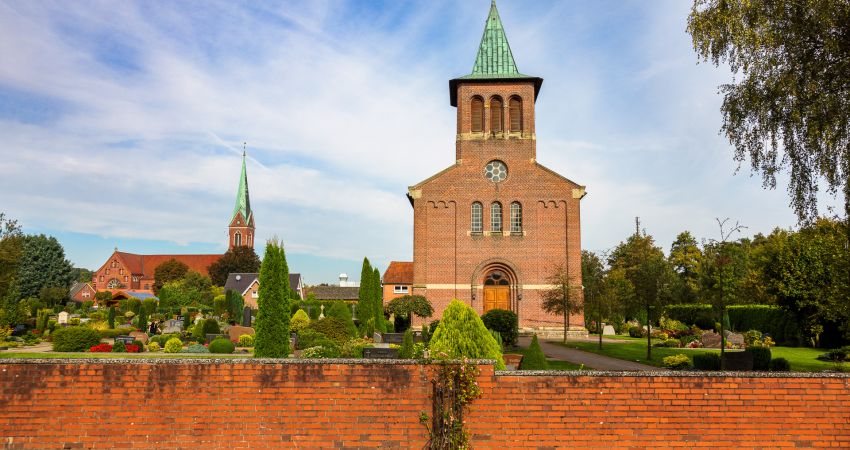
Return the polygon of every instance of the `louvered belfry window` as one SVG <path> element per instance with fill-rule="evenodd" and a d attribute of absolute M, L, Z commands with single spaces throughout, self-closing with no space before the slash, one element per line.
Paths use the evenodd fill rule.
<path fill-rule="evenodd" d="M 491 212 L 490 210 L 491 218 L 491 232 L 502 232 L 502 207 L 501 203 L 497 202 L 493 202 L 491 205 Z"/>
<path fill-rule="evenodd" d="M 471 132 L 483 132 L 484 120 L 484 102 L 482 98 L 477 96 L 473 98 L 471 104 Z"/>
<path fill-rule="evenodd" d="M 491 129 L 490 131 L 494 133 L 498 133 L 503 131 L 503 103 L 500 97 L 495 97 L 491 100 L 490 107 Z"/>
<path fill-rule="evenodd" d="M 509 103 L 510 125 L 510 132 L 516 133 L 518 132 L 522 132 L 522 102 L 520 98 L 516 97 L 512 97 Z"/>

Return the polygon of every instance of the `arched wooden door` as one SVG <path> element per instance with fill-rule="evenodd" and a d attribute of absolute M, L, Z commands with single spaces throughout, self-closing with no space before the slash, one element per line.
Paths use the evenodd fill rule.
<path fill-rule="evenodd" d="M 485 313 L 492 309 L 496 309 L 511 310 L 511 288 L 510 283 L 505 273 L 499 270 L 495 270 L 489 274 L 485 280 L 483 290 L 484 296 L 483 309 Z"/>

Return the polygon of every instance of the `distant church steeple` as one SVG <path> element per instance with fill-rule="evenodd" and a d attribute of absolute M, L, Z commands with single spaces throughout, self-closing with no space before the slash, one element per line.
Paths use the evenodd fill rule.
<path fill-rule="evenodd" d="M 229 248 L 244 246 L 248 246 L 253 247 L 255 227 L 253 213 L 251 209 L 250 204 L 246 165 L 246 153 L 243 146 L 243 154 L 240 180 L 237 192 L 235 207 L 232 216 L 229 227 Z"/>

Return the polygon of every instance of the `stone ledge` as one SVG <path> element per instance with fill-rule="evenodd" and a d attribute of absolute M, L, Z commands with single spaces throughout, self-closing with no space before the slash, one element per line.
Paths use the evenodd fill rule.
<path fill-rule="evenodd" d="M 22 365 L 30 364 L 37 365 L 146 365 L 232 365 L 241 364 L 264 365 L 360 365 L 364 366 L 373 365 L 439 365 L 445 363 L 452 363 L 459 364 L 463 362 L 459 360 L 438 361 L 432 360 L 394 359 L 333 358 L 319 359 L 285 358 L 206 358 L 202 357 L 190 358 L 182 358 L 178 357 L 170 358 L 71 358 L 47 358 L 43 359 L 29 358 L 10 358 L 0 360 L 0 366 L 17 364 Z M 470 360 L 469 362 L 479 365 L 493 365 L 495 360 Z"/>
<path fill-rule="evenodd" d="M 662 377 L 685 378 L 819 378 L 850 379 L 850 373 L 828 372 L 762 372 L 750 371 L 746 372 L 724 371 L 673 371 L 660 369 L 649 371 L 601 371 L 597 370 L 565 371 L 558 370 L 538 371 L 495 371 L 495 376 L 520 376 L 524 377 L 543 376 L 568 377 Z"/>

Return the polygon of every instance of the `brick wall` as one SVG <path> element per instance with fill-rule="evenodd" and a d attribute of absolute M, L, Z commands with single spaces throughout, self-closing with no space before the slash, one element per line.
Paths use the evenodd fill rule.
<path fill-rule="evenodd" d="M 348 364 L 340 361 L 328 363 L 241 361 L 115 361 L 95 362 L 78 360 L 69 362 L 12 362 L 0 364 L 0 441 L 8 448 L 210 448 L 422 448 L 426 435 L 418 420 L 420 411 L 430 411 L 429 366 L 390 362 Z M 850 378 L 842 375 L 790 375 L 786 376 L 633 374 L 620 373 L 520 375 L 496 375 L 490 365 L 482 365 L 479 381 L 484 395 L 474 403 L 467 422 L 474 448 L 549 448 L 722 447 L 753 448 L 850 447 Z"/>

